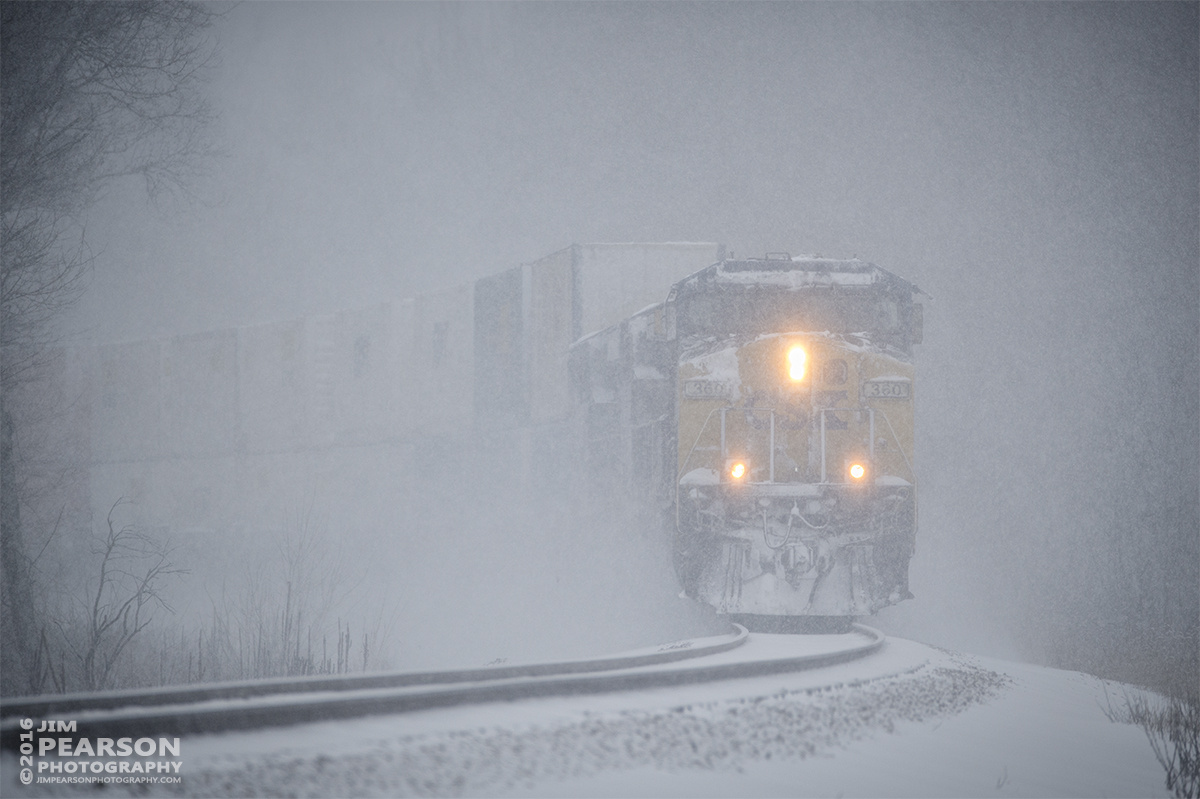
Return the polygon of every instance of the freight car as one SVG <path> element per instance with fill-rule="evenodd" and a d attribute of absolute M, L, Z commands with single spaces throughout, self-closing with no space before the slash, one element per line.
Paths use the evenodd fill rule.
<path fill-rule="evenodd" d="M 922 314 L 918 287 L 869 262 L 770 253 L 766 258 L 722 260 L 674 284 L 666 300 L 577 342 L 570 351 L 573 383 L 593 483 L 606 493 L 623 487 L 672 538 L 676 570 L 685 594 L 759 630 L 825 623 L 870 614 L 909 597 L 908 564 L 914 550 L 917 521 L 913 441 L 914 372 L 911 351 L 921 338 Z"/>

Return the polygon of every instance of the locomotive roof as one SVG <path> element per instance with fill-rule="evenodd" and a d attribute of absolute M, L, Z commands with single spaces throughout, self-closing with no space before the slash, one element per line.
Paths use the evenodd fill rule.
<path fill-rule="evenodd" d="M 926 294 L 919 287 L 872 263 L 856 259 L 837 259 L 811 255 L 768 254 L 765 258 L 731 259 L 720 261 L 685 278 L 674 285 L 671 291 L 672 297 L 681 289 L 713 285 L 768 285 L 794 289 L 825 287 L 878 286 L 910 293 Z"/>

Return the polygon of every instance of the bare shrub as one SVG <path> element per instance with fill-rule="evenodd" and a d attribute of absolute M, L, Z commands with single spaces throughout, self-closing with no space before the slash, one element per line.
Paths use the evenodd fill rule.
<path fill-rule="evenodd" d="M 150 626 L 159 610 L 173 611 L 163 598 L 162 590 L 167 579 L 185 573 L 171 561 L 173 549 L 130 524 L 117 526 L 114 515 L 128 500 L 120 499 L 111 507 L 106 519 L 106 531 L 95 538 L 92 553 L 97 558 L 95 577 L 86 581 L 81 592 L 68 595 L 51 616 L 60 653 L 60 669 L 54 672 L 52 648 L 43 629 L 38 647 L 37 669 L 47 671 L 58 691 L 67 691 L 66 652 L 73 657 L 73 672 L 84 691 L 113 687 L 113 679 L 118 663 L 130 644 Z"/>
<path fill-rule="evenodd" d="M 173 549 L 132 525 L 118 525 L 117 518 L 126 500 L 119 500 L 108 513 L 105 532 L 95 537 L 90 577 L 76 592 L 66 589 L 46 594 L 40 614 L 50 620 L 32 652 L 33 693 L 49 690 L 60 692 L 356 672 L 387 668 L 389 618 L 380 601 L 358 590 L 361 582 L 328 534 L 327 525 L 309 510 L 287 513 L 263 562 L 247 561 L 246 570 L 209 596 L 208 610 L 182 618 L 166 603 L 164 589 L 168 578 L 188 573 L 173 561 Z"/>
<path fill-rule="evenodd" d="M 1170 697 L 1153 697 L 1144 692 L 1132 694 L 1124 692 L 1121 706 L 1114 708 L 1110 698 L 1105 713 L 1112 722 L 1137 724 L 1143 728 L 1156 757 L 1166 772 L 1166 788 L 1181 798 L 1200 796 L 1200 696 L 1194 693 Z"/>
<path fill-rule="evenodd" d="M 250 565 L 233 590 L 224 585 L 219 596 L 211 597 L 208 619 L 187 631 L 162 632 L 157 636 L 158 650 L 149 660 L 157 663 L 156 683 L 163 684 L 345 673 L 386 667 L 386 628 L 383 611 L 375 607 L 371 613 L 356 609 L 355 595 L 362 582 L 329 539 L 327 525 L 315 517 L 311 506 L 303 511 L 287 511 L 268 560 L 257 567 Z"/>

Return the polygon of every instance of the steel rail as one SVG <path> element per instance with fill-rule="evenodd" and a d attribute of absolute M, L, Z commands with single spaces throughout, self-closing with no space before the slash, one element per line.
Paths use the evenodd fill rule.
<path fill-rule="evenodd" d="M 82 712 L 74 717 L 76 737 L 141 737 L 178 736 L 255 729 L 474 704 L 556 696 L 593 694 L 667 687 L 721 680 L 754 677 L 822 667 L 860 658 L 880 649 L 885 639 L 882 633 L 857 623 L 854 628 L 867 641 L 835 651 L 753 661 L 714 663 L 676 663 L 672 668 L 661 668 L 662 662 L 583 672 L 517 676 L 449 685 L 424 684 L 348 691 L 258 696 L 249 699 Z M 0 723 L 0 746 L 14 750 L 18 747 L 19 719 L 9 718 Z M 612 663 L 614 658 L 598 662 Z"/>
<path fill-rule="evenodd" d="M 525 677 L 539 677 L 613 670 L 681 661 L 726 651 L 744 644 L 749 634 L 744 626 L 733 624 L 731 632 L 722 636 L 683 640 L 662 645 L 655 651 L 602 657 L 592 659 L 440 671 L 298 677 L 233 681 L 197 685 L 50 695 L 0 699 L 0 720 L 14 717 L 43 718 L 61 714 L 134 707 L 177 705 L 232 699 L 241 699 L 301 693 L 334 692 L 492 681 Z"/>

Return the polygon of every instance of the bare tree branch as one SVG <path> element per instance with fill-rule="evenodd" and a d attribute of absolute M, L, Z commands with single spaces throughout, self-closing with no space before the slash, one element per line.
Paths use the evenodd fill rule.
<path fill-rule="evenodd" d="M 187 573 L 170 562 L 172 549 L 141 532 L 131 525 L 117 526 L 113 515 L 129 501 L 121 498 L 111 507 L 106 520 L 106 533 L 98 539 L 94 553 L 99 557 L 98 580 L 94 590 L 88 589 L 85 628 L 82 635 L 73 632 L 56 619 L 56 625 L 65 643 L 80 664 L 84 687 L 90 691 L 107 687 L 114 668 L 128 645 L 152 623 L 157 609 L 173 612 L 161 594 L 164 578 Z"/>
<path fill-rule="evenodd" d="M 26 556 L 19 509 L 22 481 L 10 398 L 15 386 L 35 380 L 47 362 L 46 351 L 55 341 L 53 322 L 82 295 L 94 257 L 86 242 L 84 213 L 105 186 L 119 177 L 140 176 L 149 195 L 185 188 L 212 151 L 205 136 L 213 115 L 201 90 L 215 51 L 205 34 L 217 11 L 202 3 L 149 0 L 142 2 L 0 2 L 0 419 L 3 435 L 3 467 L 0 471 L 0 582 L 4 611 L 0 618 L 0 688 L 6 693 L 28 690 L 27 682 L 41 683 L 43 666 L 38 630 L 32 561 Z M 137 635 L 144 605 L 132 604 L 121 622 L 123 633 Z"/>

